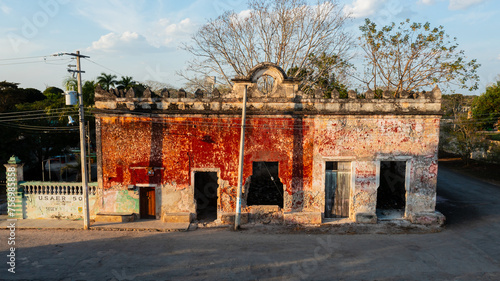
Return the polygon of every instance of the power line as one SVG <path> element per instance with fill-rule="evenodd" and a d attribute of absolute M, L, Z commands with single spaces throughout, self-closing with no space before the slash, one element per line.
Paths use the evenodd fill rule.
<path fill-rule="evenodd" d="M 36 58 L 41 58 L 48 57 L 51 55 L 46 55 L 44 56 L 34 56 L 26 57 L 10 58 L 6 58 L 0 59 L 0 61 L 17 60 L 31 59 Z"/>
<path fill-rule="evenodd" d="M 109 68 L 94 61 L 88 58 L 85 58 L 86 60 L 103 68 L 113 72 L 122 76 L 126 76 L 125 75 L 121 73 Z"/>
<path fill-rule="evenodd" d="M 52 64 L 49 62 L 58 61 L 63 61 L 65 62 L 60 64 L 65 64 L 72 60 L 70 58 L 69 60 L 66 58 L 60 58 L 56 59 L 46 60 L 47 59 L 41 60 L 31 61 L 23 62 L 5 63 L 1 63 L 0 66 L 17 65 L 26 64 L 43 63 L 48 64 Z"/>
<path fill-rule="evenodd" d="M 54 133 L 63 132 L 70 132 L 74 131 L 74 132 L 78 131 L 78 128 L 58 127 L 37 126 L 32 126 L 20 124 L 16 124 L 0 122 L 0 126 L 3 126 L 18 129 L 36 131 L 42 131 L 48 133 L 50 132 Z"/>
<path fill-rule="evenodd" d="M 50 114 L 51 112 L 68 111 L 76 111 L 79 109 L 75 108 L 71 108 L 67 107 L 69 108 L 62 108 L 44 109 L 38 110 L 20 111 L 6 112 L 0 113 L 0 117 L 2 116 L 17 115 L 30 114 L 34 113 L 38 113 L 42 114 L 42 113 L 46 114 Z M 88 107 L 84 109 L 87 110 L 91 111 L 92 107 Z"/>

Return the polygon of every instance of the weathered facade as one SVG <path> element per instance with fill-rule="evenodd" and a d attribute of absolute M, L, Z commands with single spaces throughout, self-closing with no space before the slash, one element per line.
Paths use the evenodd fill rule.
<path fill-rule="evenodd" d="M 435 209 L 441 93 L 437 87 L 431 92 L 405 94 L 395 99 L 387 91 L 377 100 L 371 91 L 361 96 L 351 91 L 347 99 L 340 99 L 335 92 L 330 100 L 322 98 L 322 93 L 316 93 L 317 98 L 306 97 L 298 89 L 298 81 L 287 78 L 282 69 L 270 63 L 257 65 L 246 77 L 237 77 L 231 94 L 220 97 L 216 91 L 209 95 L 198 92 L 194 98 L 186 98 L 185 92 L 171 93 L 165 90 L 157 94 L 147 90 L 139 97 L 132 89 L 127 92 L 96 90 L 99 186 L 102 190 L 102 198 L 96 203 L 100 212 L 128 212 L 165 221 L 188 221 L 208 219 L 227 224 L 235 217 L 241 120 L 243 94 L 247 87 L 247 119 L 245 128 L 242 213 L 243 219 L 291 223 L 320 223 L 329 218 L 346 217 L 355 222 L 376 223 L 378 217 L 393 216 L 421 224 L 441 223 L 443 218 Z M 266 93 L 259 89 L 258 81 L 268 75 L 275 80 L 272 89 Z"/>

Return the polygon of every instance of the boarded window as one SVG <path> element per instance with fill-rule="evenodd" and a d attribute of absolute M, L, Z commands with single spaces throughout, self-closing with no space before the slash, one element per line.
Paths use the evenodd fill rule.
<path fill-rule="evenodd" d="M 279 167 L 278 162 L 254 162 L 250 184 L 247 199 L 247 205 L 277 205 L 282 208 L 283 206 L 283 185 L 279 178 Z"/>
<path fill-rule="evenodd" d="M 351 164 L 350 162 L 326 162 L 325 177 L 325 212 L 324 214 L 325 218 L 348 217 L 349 215 L 350 182 L 351 178 L 351 174 L 350 170 Z"/>

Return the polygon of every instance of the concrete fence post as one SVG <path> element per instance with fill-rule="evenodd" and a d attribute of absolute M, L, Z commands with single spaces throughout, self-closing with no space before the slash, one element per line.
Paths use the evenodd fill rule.
<path fill-rule="evenodd" d="M 23 202 L 24 194 L 24 188 L 18 184 L 23 180 L 23 168 L 24 164 L 21 164 L 21 160 L 15 156 L 12 156 L 4 166 L 6 167 L 6 185 L 7 205 L 8 217 L 14 219 L 24 219 L 24 206 L 23 208 L 24 200 Z"/>

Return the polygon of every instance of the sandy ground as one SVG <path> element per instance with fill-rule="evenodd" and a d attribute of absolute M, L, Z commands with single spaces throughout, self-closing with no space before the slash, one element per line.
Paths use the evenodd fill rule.
<path fill-rule="evenodd" d="M 16 244 L 16 274 L 8 272 L 7 256 L 10 252 L 7 238 L 10 232 L 6 230 L 0 231 L 0 280 L 35 280 L 500 280 L 500 187 L 458 174 L 443 168 L 439 172 L 437 209 L 443 212 L 448 218 L 446 228 L 439 233 L 386 235 L 374 234 L 342 235 L 327 233 L 309 233 L 301 229 L 292 229 L 286 232 L 277 232 L 272 228 L 251 228 L 237 232 L 226 229 L 199 229 L 194 231 L 169 233 L 142 231 L 84 231 L 17 230 L 15 234 Z"/>

